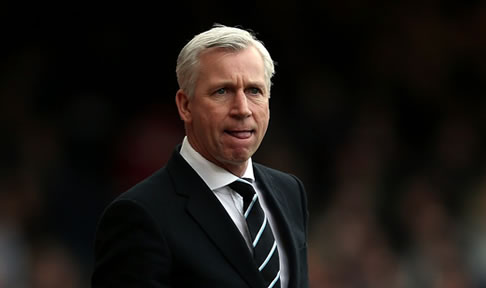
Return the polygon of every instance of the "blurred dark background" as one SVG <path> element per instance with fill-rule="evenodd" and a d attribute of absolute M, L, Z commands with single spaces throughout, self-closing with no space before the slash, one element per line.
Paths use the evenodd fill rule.
<path fill-rule="evenodd" d="M 2 55 L 0 65 L 0 287 L 17 288 L 87 287 L 92 267 L 92 246 L 97 220 L 106 204 L 121 192 L 162 166 L 184 135 L 182 123 L 178 118 L 174 100 L 176 89 L 175 62 L 180 49 L 194 35 L 218 23 L 252 29 L 266 45 L 277 64 L 272 92 L 270 128 L 255 160 L 299 176 L 304 182 L 308 191 L 310 215 L 309 248 L 311 288 L 394 287 L 486 287 L 486 185 L 485 146 L 486 38 L 486 3 L 482 1 L 320 1 L 284 1 L 208 2 L 184 2 L 152 4 L 82 2 L 25 4 L 11 1 L 0 5 Z"/>

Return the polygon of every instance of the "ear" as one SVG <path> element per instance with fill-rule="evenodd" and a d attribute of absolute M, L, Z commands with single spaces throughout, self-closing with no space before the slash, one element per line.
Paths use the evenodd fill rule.
<path fill-rule="evenodd" d="M 181 89 L 179 89 L 176 94 L 176 103 L 178 110 L 180 118 L 185 122 L 190 122 L 192 118 L 191 111 L 189 105 L 190 101 L 187 94 Z"/>

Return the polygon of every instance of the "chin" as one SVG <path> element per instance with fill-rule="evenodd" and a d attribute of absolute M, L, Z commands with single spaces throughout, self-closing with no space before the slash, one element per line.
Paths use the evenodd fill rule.
<path fill-rule="evenodd" d="M 226 165 L 234 166 L 238 166 L 245 165 L 250 157 L 246 155 L 232 155 L 229 157 L 225 157 L 223 161 L 221 162 L 228 164 Z"/>
<path fill-rule="evenodd" d="M 244 155 L 231 155 L 230 157 L 226 157 L 226 162 L 230 163 L 234 165 L 237 165 L 245 163 L 249 158 L 248 156 Z"/>
<path fill-rule="evenodd" d="M 230 158 L 232 159 L 236 162 L 245 162 L 251 157 L 253 153 L 252 153 L 246 149 L 242 149 L 242 150 L 233 151 Z"/>

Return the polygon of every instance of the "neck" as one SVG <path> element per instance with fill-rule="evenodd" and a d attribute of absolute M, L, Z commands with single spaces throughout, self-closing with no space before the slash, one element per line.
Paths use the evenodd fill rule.
<path fill-rule="evenodd" d="M 245 161 L 242 165 L 241 163 L 234 165 L 230 164 L 226 165 L 222 165 L 217 163 L 213 163 L 225 169 L 236 176 L 240 178 L 243 176 L 247 168 L 248 162 L 249 161 Z"/>
<path fill-rule="evenodd" d="M 205 151 L 201 150 L 197 144 L 192 141 L 191 137 L 187 137 L 188 142 L 192 149 L 208 161 L 226 170 L 236 176 L 240 178 L 243 176 L 246 171 L 248 166 L 249 160 L 242 162 L 222 160 L 212 157 L 210 153 L 205 153 Z"/>

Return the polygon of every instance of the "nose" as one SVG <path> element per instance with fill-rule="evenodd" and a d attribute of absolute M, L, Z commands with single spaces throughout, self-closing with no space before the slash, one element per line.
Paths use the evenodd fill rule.
<path fill-rule="evenodd" d="M 246 95 L 243 91 L 238 90 L 235 94 L 234 99 L 232 103 L 232 107 L 231 112 L 233 116 L 241 118 L 245 118 L 251 116 L 252 113 L 249 107 L 248 103 L 248 99 Z"/>

